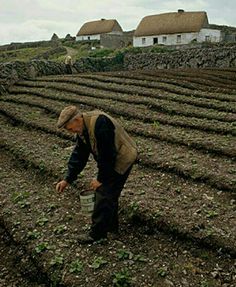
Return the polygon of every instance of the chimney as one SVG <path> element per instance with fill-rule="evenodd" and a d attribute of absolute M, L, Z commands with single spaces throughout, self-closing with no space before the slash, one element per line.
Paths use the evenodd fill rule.
<path fill-rule="evenodd" d="M 183 9 L 178 9 L 178 13 L 182 13 L 185 12 Z"/>

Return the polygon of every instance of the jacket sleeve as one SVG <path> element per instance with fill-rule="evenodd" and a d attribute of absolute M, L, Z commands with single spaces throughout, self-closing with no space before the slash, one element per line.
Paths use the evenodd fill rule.
<path fill-rule="evenodd" d="M 97 157 L 97 161 L 98 171 L 97 180 L 102 183 L 106 182 L 114 173 L 114 168 L 116 159 L 115 136 L 115 128 L 112 122 L 109 118 L 104 115 L 100 115 L 97 120 L 95 126 L 95 134 L 97 145 L 97 150 L 98 154 Z"/>
<path fill-rule="evenodd" d="M 65 179 L 68 183 L 72 183 L 73 181 L 77 179 L 78 174 L 83 170 L 88 160 L 89 154 L 90 154 L 90 150 L 89 148 L 82 140 L 79 136 L 77 136 L 76 143 L 76 145 L 73 150 L 69 160 L 68 163 L 68 169 L 66 174 Z"/>

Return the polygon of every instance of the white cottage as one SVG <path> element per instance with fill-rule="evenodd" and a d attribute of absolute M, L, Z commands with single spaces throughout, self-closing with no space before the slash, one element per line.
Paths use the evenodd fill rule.
<path fill-rule="evenodd" d="M 220 42 L 222 39 L 221 31 L 219 30 L 209 28 L 208 18 L 206 12 L 186 12 L 182 9 L 177 12 L 167 13 L 156 15 L 147 16 L 142 19 L 134 33 L 133 42 L 133 47 L 141 47 L 150 46 L 155 44 L 172 45 L 178 45 L 187 44 L 193 42 Z"/>
<path fill-rule="evenodd" d="M 89 40 L 100 40 L 100 36 L 103 34 L 122 35 L 123 31 L 120 25 L 117 20 L 113 19 L 103 19 L 99 20 L 87 22 L 82 26 L 76 36 L 76 40 L 78 41 Z"/>

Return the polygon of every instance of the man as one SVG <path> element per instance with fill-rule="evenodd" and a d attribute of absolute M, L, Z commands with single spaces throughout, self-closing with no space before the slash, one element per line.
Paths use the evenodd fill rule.
<path fill-rule="evenodd" d="M 72 59 L 70 55 L 68 55 L 65 57 L 65 61 L 66 69 L 67 74 L 72 74 Z"/>
<path fill-rule="evenodd" d="M 68 162 L 68 170 L 65 179 L 59 182 L 56 187 L 57 191 L 62 192 L 71 183 L 76 180 L 77 176 L 84 168 L 88 160 L 89 154 L 92 153 L 97 163 L 98 171 L 97 179 L 92 180 L 91 187 L 95 191 L 95 201 L 94 210 L 92 216 L 92 224 L 90 232 L 86 234 L 81 234 L 77 240 L 81 243 L 90 243 L 107 237 L 107 232 L 118 232 L 118 199 L 130 172 L 133 164 L 137 157 L 137 152 L 136 145 L 118 121 L 102 111 L 95 111 L 80 113 L 76 106 L 69 106 L 62 110 L 57 123 L 58 128 L 64 128 L 68 131 L 77 134 L 76 140 L 76 144 Z"/>

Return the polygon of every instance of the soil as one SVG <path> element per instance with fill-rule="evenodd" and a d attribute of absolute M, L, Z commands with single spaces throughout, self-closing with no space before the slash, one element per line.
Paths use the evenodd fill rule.
<path fill-rule="evenodd" d="M 12 87 L 8 95 L 1 97 L 0 118 L 1 174 L 0 213 L 2 268 L 0 279 L 1 286 L 163 286 L 217 286 L 232 287 L 236 285 L 236 221 L 235 214 L 236 208 L 235 122 L 236 114 L 234 81 L 236 71 L 212 70 L 201 71 L 191 70 L 171 71 L 130 72 L 122 72 L 46 77 L 30 81 L 23 81 Z M 73 102 L 83 111 L 98 107 L 118 118 L 136 141 L 139 149 L 139 159 L 131 174 L 120 199 L 120 235 L 110 234 L 106 241 L 86 246 L 77 243 L 77 236 L 90 228 L 90 218 L 80 213 L 79 192 L 87 188 L 89 181 L 96 176 L 96 165 L 91 157 L 86 168 L 75 183 L 64 194 L 56 194 L 54 184 L 66 173 L 66 164 L 70 155 L 73 139 L 70 135 L 55 128 L 58 114 L 63 107 Z M 222 87 L 222 80 L 226 80 L 227 86 Z M 217 87 L 217 92 L 213 93 L 214 89 L 213 82 Z M 123 277 L 124 283 L 117 283 Z"/>

